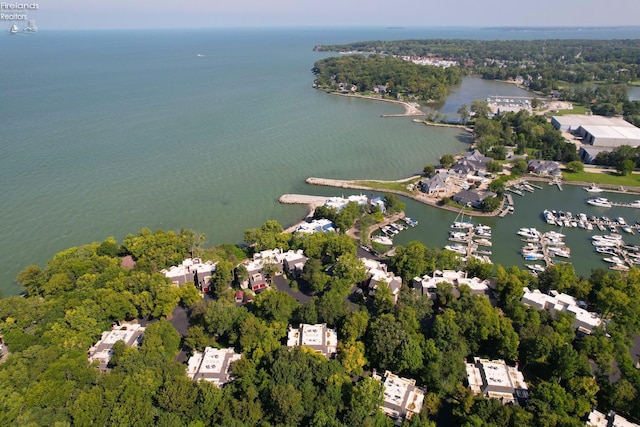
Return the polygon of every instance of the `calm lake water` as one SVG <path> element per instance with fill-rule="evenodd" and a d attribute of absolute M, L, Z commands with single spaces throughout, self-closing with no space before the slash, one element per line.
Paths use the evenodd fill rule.
<path fill-rule="evenodd" d="M 303 181 L 309 176 L 354 179 L 366 178 L 397 179 L 419 171 L 445 153 L 462 152 L 468 147 L 465 136 L 454 130 L 421 126 L 406 118 L 382 119 L 381 114 L 402 112 L 399 106 L 334 96 L 311 89 L 313 62 L 328 55 L 311 51 L 314 45 L 378 39 L 433 38 L 543 38 L 540 32 L 507 32 L 499 30 L 447 28 L 386 30 L 378 28 L 326 29 L 292 29 L 163 31 L 49 32 L 1 38 L 4 65 L 0 70 L 0 203 L 0 289 L 5 295 L 20 292 L 13 278 L 29 264 L 42 265 L 59 250 L 115 236 L 118 240 L 144 227 L 168 229 L 190 228 L 206 234 L 209 245 L 241 241 L 244 230 L 274 218 L 286 226 L 302 218 L 307 208 L 276 203 L 282 193 L 342 194 L 334 189 L 307 186 Z M 454 114 L 461 103 L 497 94 L 517 95 L 521 91 L 511 85 L 466 78 L 441 107 L 443 114 Z M 408 215 L 420 218 L 420 226 L 398 239 L 419 239 L 430 245 L 441 246 L 449 214 L 409 202 Z M 639 30 L 609 30 L 544 32 L 544 37 L 575 38 L 624 38 L 640 36 Z M 501 222 L 511 235 L 511 222 L 530 222 L 519 213 Z M 511 263 L 509 255 L 496 253 L 495 259 Z M 526 196 L 521 203 L 530 203 L 535 198 Z"/>
<path fill-rule="evenodd" d="M 595 234 L 608 234 L 595 229 L 591 232 L 578 228 L 568 229 L 547 225 L 543 218 L 542 212 L 546 209 L 559 211 L 572 212 L 575 216 L 581 212 L 587 215 L 606 216 L 612 219 L 621 216 L 631 225 L 640 219 L 640 209 L 619 207 L 601 208 L 588 205 L 586 199 L 594 196 L 579 186 L 563 185 L 561 192 L 556 186 L 551 186 L 546 183 L 534 183 L 544 188 L 533 193 L 524 193 L 524 196 L 512 195 L 515 206 L 515 213 L 501 218 L 473 218 L 472 222 L 488 225 L 493 228 L 492 237 L 493 246 L 489 248 L 493 253 L 491 260 L 504 266 L 517 265 L 524 269 L 525 262 L 521 255 L 521 249 L 524 244 L 516 233 L 522 227 L 534 227 L 543 232 L 553 230 L 566 234 L 565 242 L 571 250 L 571 262 L 578 273 L 587 277 L 593 268 L 604 268 L 608 266 L 596 252 L 591 244 L 591 236 Z M 447 239 L 450 224 L 455 220 L 457 213 L 429 208 L 417 202 L 409 201 L 407 205 L 407 214 L 419 220 L 419 225 L 402 232 L 393 239 L 395 244 L 404 245 L 413 240 L 420 240 L 429 246 L 442 248 L 450 243 Z M 640 199 L 640 196 L 614 193 L 601 193 L 601 196 L 616 202 L 629 202 Z M 623 233 L 625 242 L 636 245 L 640 244 L 640 234 L 631 235 Z"/>

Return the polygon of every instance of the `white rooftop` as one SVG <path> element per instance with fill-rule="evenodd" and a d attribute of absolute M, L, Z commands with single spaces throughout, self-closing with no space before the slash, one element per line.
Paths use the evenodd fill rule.
<path fill-rule="evenodd" d="M 606 415 L 595 409 L 590 412 L 586 425 L 588 427 L 640 427 L 638 424 L 628 421 L 628 420 L 612 411 Z"/>
<path fill-rule="evenodd" d="M 342 197 L 331 197 L 326 200 L 325 205 L 326 207 L 333 208 L 339 211 L 346 206 L 349 202 L 354 202 L 360 205 L 364 205 L 367 204 L 368 196 L 360 194 L 362 195 L 351 195 L 346 198 Z"/>
<path fill-rule="evenodd" d="M 490 398 L 498 398 L 504 403 L 517 402 L 517 398 L 524 398 L 528 397 L 528 387 L 521 372 L 515 367 L 509 367 L 503 359 L 493 360 L 483 359 L 475 357 L 473 363 L 466 363 L 467 377 L 470 389 L 477 394 L 483 394 Z"/>
<path fill-rule="evenodd" d="M 335 355 L 337 351 L 337 345 L 338 343 L 336 330 L 328 328 L 326 324 L 301 324 L 299 328 L 290 328 L 288 333 L 287 346 L 291 347 L 298 346 L 305 346 L 311 348 L 317 352 L 329 357 Z"/>
<path fill-rule="evenodd" d="M 217 385 L 220 386 L 229 381 L 229 375 L 231 363 L 241 358 L 241 354 L 236 353 L 233 348 L 219 349 L 210 347 L 206 347 L 203 352 L 194 352 L 194 354 L 188 361 L 187 376 L 194 380 L 203 380 L 213 382 Z"/>
<path fill-rule="evenodd" d="M 215 270 L 216 263 L 209 261 L 203 262 L 198 258 L 186 258 L 180 265 L 168 267 L 170 268 L 161 270 L 162 273 L 173 281 L 177 281 L 183 283 L 190 281 L 193 281 L 194 274 L 210 273 Z"/>
<path fill-rule="evenodd" d="M 384 413 L 394 418 L 402 418 L 411 419 L 412 416 L 420 412 L 424 401 L 425 389 L 416 386 L 416 379 L 409 379 L 401 377 L 386 370 L 384 376 L 380 377 L 374 371 L 373 378 L 383 382 L 384 389 L 383 396 L 383 403 L 381 408 Z"/>
<path fill-rule="evenodd" d="M 570 114 L 572 115 L 553 116 L 553 119 L 560 123 L 563 127 L 568 126 L 571 128 L 576 128 L 580 126 L 616 126 L 635 127 L 630 123 L 621 118 L 600 116 L 598 115 L 590 115 Z"/>
<path fill-rule="evenodd" d="M 316 232 L 329 231 L 335 231 L 335 228 L 332 222 L 327 219 L 323 218 L 299 224 L 295 231 L 296 232 L 311 234 Z"/>
<path fill-rule="evenodd" d="M 138 346 L 145 329 L 146 328 L 136 323 L 132 324 L 127 323 L 120 326 L 114 326 L 112 330 L 103 332 L 100 340 L 88 350 L 88 359 L 90 364 L 94 361 L 100 361 L 100 370 L 106 370 L 112 356 L 112 349 L 115 343 L 122 340 L 126 346 Z"/>
<path fill-rule="evenodd" d="M 423 294 L 426 294 L 437 287 L 437 284 L 442 282 L 449 283 L 456 287 L 463 285 L 467 285 L 474 293 L 481 293 L 487 291 L 489 288 L 489 282 L 486 280 L 482 280 L 476 277 L 468 278 L 466 272 L 462 271 L 448 270 L 435 270 L 432 275 L 425 275 L 421 278 L 416 276 L 413 280 L 414 288 L 422 290 Z"/>
<path fill-rule="evenodd" d="M 553 313 L 557 311 L 573 313 L 575 317 L 573 324 L 574 327 L 590 334 L 596 327 L 601 325 L 602 321 L 597 313 L 590 312 L 580 307 L 578 301 L 573 297 L 567 294 L 551 291 L 549 295 L 543 293 L 536 289 L 532 291 L 525 287 L 523 296 L 521 301 L 525 304 L 536 308 L 540 310 L 548 310 Z"/>

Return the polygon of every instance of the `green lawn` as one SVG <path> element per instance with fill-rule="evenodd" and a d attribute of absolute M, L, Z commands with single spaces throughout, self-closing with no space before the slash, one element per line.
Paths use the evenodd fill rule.
<path fill-rule="evenodd" d="M 640 174 L 634 174 L 626 176 L 620 176 L 614 170 L 609 173 L 595 172 L 571 172 L 563 171 L 563 178 L 568 181 L 575 181 L 592 182 L 598 184 L 603 184 L 625 186 L 631 186 L 640 187 Z"/>
<path fill-rule="evenodd" d="M 357 181 L 353 183 L 359 185 L 369 188 L 374 189 L 378 189 L 393 190 L 402 192 L 407 193 L 412 193 L 406 187 L 411 183 L 416 183 L 422 179 L 418 177 L 414 180 L 403 182 L 391 182 L 369 181 Z"/>
<path fill-rule="evenodd" d="M 589 111 L 590 111 L 590 108 L 582 105 L 574 104 L 572 109 L 566 109 L 560 110 L 556 113 L 552 113 L 552 115 L 557 115 L 576 114 L 584 114 Z"/>

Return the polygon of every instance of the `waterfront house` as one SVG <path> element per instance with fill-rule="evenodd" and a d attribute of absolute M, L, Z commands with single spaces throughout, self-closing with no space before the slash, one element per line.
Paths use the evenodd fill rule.
<path fill-rule="evenodd" d="M 206 347 L 203 352 L 195 351 L 193 356 L 188 359 L 187 376 L 194 381 L 204 380 L 213 383 L 219 387 L 232 380 L 231 373 L 231 364 L 239 359 L 243 356 L 235 352 L 234 348 L 219 349 L 210 347 Z"/>
<path fill-rule="evenodd" d="M 544 176 L 553 176 L 551 177 L 561 176 L 561 171 L 559 163 L 554 161 L 542 160 L 536 159 L 528 162 L 528 171 L 533 174 Z"/>
<path fill-rule="evenodd" d="M 137 323 L 124 323 L 122 324 L 114 325 L 111 331 L 106 331 L 102 333 L 101 339 L 88 350 L 88 360 L 90 364 L 97 361 L 100 371 L 105 372 L 110 370 L 108 366 L 113 354 L 113 347 L 117 341 L 123 341 L 126 347 L 138 347 L 143 340 L 145 328 Z"/>
<path fill-rule="evenodd" d="M 463 190 L 453 196 L 453 200 L 464 206 L 471 206 L 475 208 L 480 208 L 484 200 L 489 197 L 495 197 L 497 194 L 490 191 L 472 190 Z"/>
<path fill-rule="evenodd" d="M 373 90 L 374 90 L 375 93 L 383 95 L 387 92 L 387 86 L 385 85 L 376 85 Z"/>
<path fill-rule="evenodd" d="M 455 172 L 458 176 L 479 175 L 487 174 L 487 163 L 493 160 L 493 158 L 485 156 L 477 150 L 475 150 L 466 156 L 460 159 L 451 167 L 451 171 Z"/>
<path fill-rule="evenodd" d="M 447 191 L 447 182 L 449 179 L 448 173 L 438 171 L 430 178 L 421 180 L 418 184 L 420 191 L 429 195 L 436 195 L 443 192 Z"/>
<path fill-rule="evenodd" d="M 384 213 L 386 211 L 386 207 L 383 198 L 379 196 L 369 196 L 368 199 L 368 205 L 372 208 L 378 208 L 380 212 Z"/>
<path fill-rule="evenodd" d="M 328 328 L 326 324 L 300 324 L 298 328 L 289 327 L 287 342 L 287 347 L 304 346 L 310 348 L 316 352 L 330 358 L 336 355 L 338 342 L 336 329 Z"/>
<path fill-rule="evenodd" d="M 349 203 L 355 203 L 359 205 L 364 206 L 369 202 L 369 197 L 365 195 L 359 194 L 361 195 L 353 195 L 346 197 L 329 197 L 325 202 L 324 206 L 329 208 L 333 208 L 339 211 L 345 207 Z"/>
<path fill-rule="evenodd" d="M 522 374 L 517 367 L 511 367 L 506 364 L 504 360 L 491 360 L 474 357 L 473 363 L 466 363 L 467 379 L 469 387 L 474 394 L 481 394 L 488 398 L 495 398 L 500 400 L 504 404 L 524 404 L 528 398 L 528 387 Z"/>
<path fill-rule="evenodd" d="M 380 409 L 388 416 L 396 420 L 398 425 L 404 420 L 409 420 L 415 415 L 420 413 L 423 405 L 426 389 L 416 386 L 416 380 L 401 377 L 386 370 L 381 377 L 374 368 L 372 378 L 379 381 L 383 384 L 383 401 Z"/>
<path fill-rule="evenodd" d="M 336 231 L 335 225 L 331 221 L 327 219 L 322 218 L 322 219 L 313 220 L 309 222 L 305 222 L 301 224 L 293 231 L 308 234 L 312 234 L 318 232 L 329 232 Z"/>

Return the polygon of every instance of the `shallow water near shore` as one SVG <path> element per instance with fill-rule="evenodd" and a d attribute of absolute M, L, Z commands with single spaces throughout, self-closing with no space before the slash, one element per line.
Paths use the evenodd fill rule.
<path fill-rule="evenodd" d="M 429 127 L 411 122 L 411 118 L 380 118 L 381 114 L 402 113 L 402 107 L 373 101 L 332 96 L 312 89 L 313 76 L 310 70 L 316 60 L 328 55 L 311 51 L 314 45 L 386 38 L 535 38 L 536 34 L 516 34 L 477 29 L 408 29 L 390 32 L 383 29 L 248 29 L 240 30 L 57 32 L 42 31 L 32 37 L 16 37 L 2 41 L 4 57 L 12 60 L 0 72 L 2 142 L 0 152 L 0 290 L 6 295 L 20 292 L 13 278 L 29 264 L 42 265 L 58 251 L 114 236 L 119 240 L 143 227 L 169 229 L 190 228 L 206 234 L 209 245 L 241 241 L 244 230 L 274 218 L 286 227 L 304 216 L 307 207 L 277 204 L 278 197 L 285 193 L 340 195 L 344 191 L 306 185 L 303 181 L 310 176 L 344 179 L 398 179 L 421 171 L 425 164 L 435 162 L 442 154 L 462 152 L 468 147 L 467 136 L 455 129 Z M 440 235 L 446 239 L 445 225 L 452 215 L 409 202 L 408 215 L 420 218 L 421 224 L 397 240 L 419 238 L 431 246 Z M 442 108 L 444 112 L 456 111 L 460 103 L 492 95 L 501 87 L 510 92 L 517 87 L 472 79 L 455 89 Z M 516 221 L 524 210 L 517 207 L 519 213 L 503 222 Z M 631 35 L 612 32 L 607 37 Z"/>

